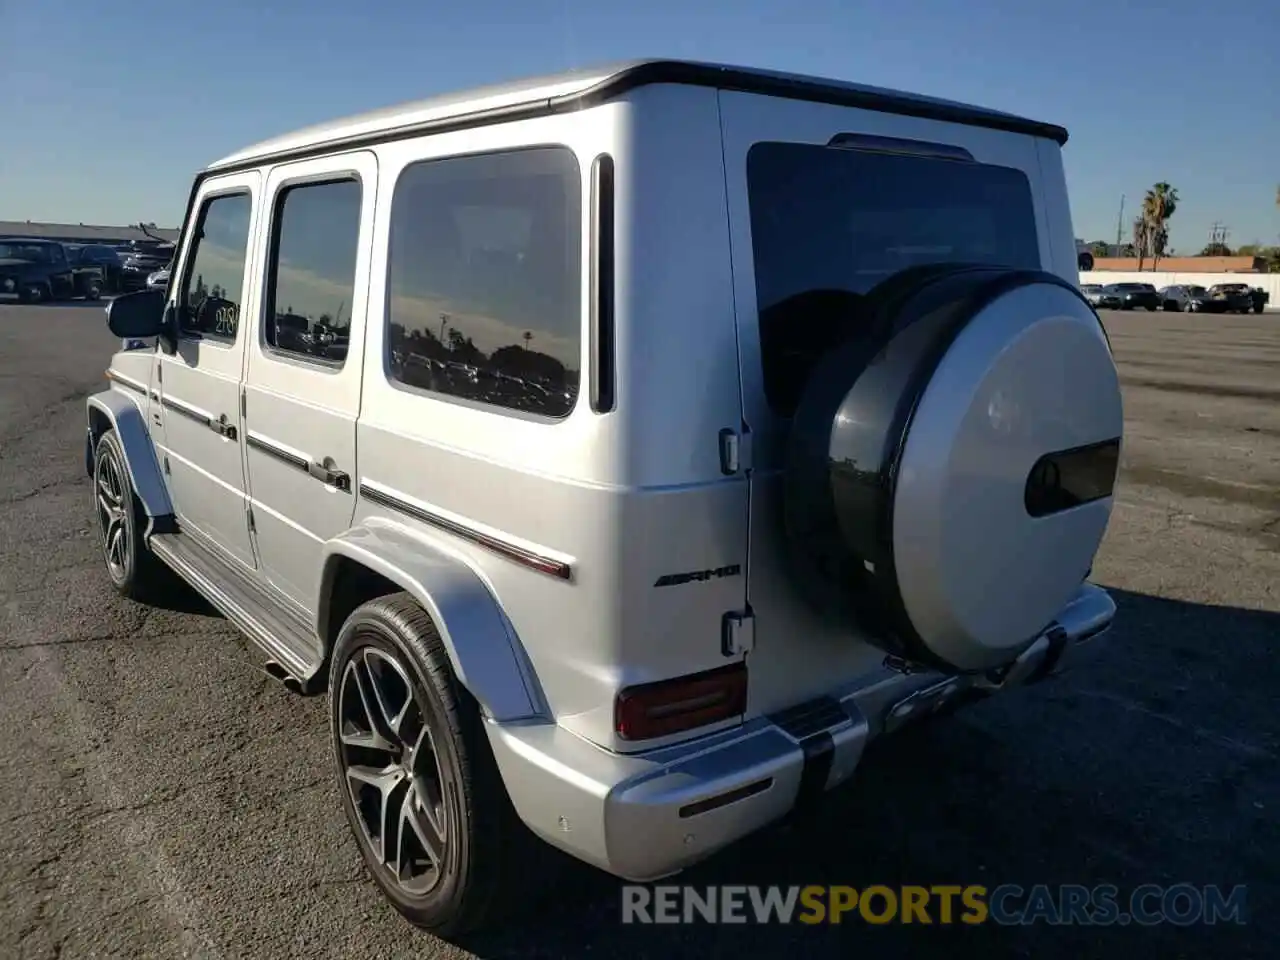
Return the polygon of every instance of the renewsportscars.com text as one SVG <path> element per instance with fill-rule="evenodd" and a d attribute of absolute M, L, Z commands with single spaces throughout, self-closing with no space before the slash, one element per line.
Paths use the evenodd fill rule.
<path fill-rule="evenodd" d="M 1146 884 L 1124 893 L 1115 885 L 1001 885 L 990 888 L 982 885 L 830 886 L 730 886 L 708 887 L 627 885 L 622 888 L 622 922 L 630 924 L 757 923 L 838 924 L 844 922 L 948 925 L 953 924 L 1137 926 L 1246 923 L 1247 888 L 1183 883 L 1167 886 Z"/>

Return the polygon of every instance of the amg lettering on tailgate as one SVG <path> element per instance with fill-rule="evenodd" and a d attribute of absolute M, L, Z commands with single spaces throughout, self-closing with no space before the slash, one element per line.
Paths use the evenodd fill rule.
<path fill-rule="evenodd" d="M 735 564 L 712 569 L 675 574 L 670 574 L 659 577 L 653 586 L 658 587 L 664 587 L 740 575 L 741 571 L 740 565 Z"/>

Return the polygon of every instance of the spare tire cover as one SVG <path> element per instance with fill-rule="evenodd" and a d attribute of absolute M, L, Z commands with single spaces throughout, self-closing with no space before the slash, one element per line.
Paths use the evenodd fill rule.
<path fill-rule="evenodd" d="M 797 585 L 827 613 L 850 620 L 864 638 L 893 654 L 949 672 L 987 671 L 1009 663 L 1035 641 L 1076 593 L 1088 573 L 1109 521 L 1123 425 L 1120 389 L 1109 343 L 1096 313 L 1074 286 L 1049 273 L 973 266 L 932 266 L 891 277 L 867 295 L 868 313 L 846 340 L 815 364 L 792 420 L 784 480 L 784 517 Z"/>

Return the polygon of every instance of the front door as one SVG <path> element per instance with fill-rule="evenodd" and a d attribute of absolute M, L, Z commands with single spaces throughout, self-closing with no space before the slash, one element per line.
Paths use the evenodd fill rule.
<path fill-rule="evenodd" d="M 170 285 L 170 305 L 176 314 L 177 349 L 161 348 L 156 354 L 156 386 L 160 392 L 162 424 L 158 429 L 162 466 L 181 529 L 248 570 L 256 567 L 248 525 L 240 394 L 245 354 L 245 336 L 240 317 L 251 314 L 251 254 L 260 176 L 251 172 L 210 179 L 202 185 L 195 209 L 196 229 L 188 230 L 179 266 L 178 281 Z"/>
<path fill-rule="evenodd" d="M 378 170 L 374 154 L 362 152 L 274 167 L 265 187 L 272 220 L 259 238 L 263 283 L 262 308 L 251 339 L 245 388 L 246 453 L 255 544 L 264 577 L 280 597 L 304 616 L 315 613 L 323 543 L 348 529 L 354 512 L 356 488 L 356 420 L 359 413 L 372 232 Z"/>

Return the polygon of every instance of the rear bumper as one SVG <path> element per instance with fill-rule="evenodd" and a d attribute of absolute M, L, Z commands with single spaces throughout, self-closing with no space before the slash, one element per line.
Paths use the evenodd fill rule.
<path fill-rule="evenodd" d="M 487 729 L 502 776 L 517 812 L 534 832 L 566 852 L 619 877 L 644 882 L 673 874 L 813 800 L 853 775 L 867 741 L 960 700 L 1038 681 L 1081 654 L 1111 624 L 1116 606 L 1105 590 L 1086 584 L 1054 624 L 1000 677 L 948 677 L 928 671 L 906 673 L 886 668 L 776 716 L 755 718 L 736 728 L 637 756 L 611 753 L 551 723 L 488 724 Z"/>

